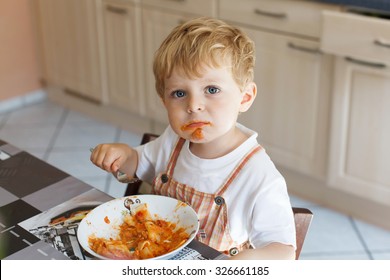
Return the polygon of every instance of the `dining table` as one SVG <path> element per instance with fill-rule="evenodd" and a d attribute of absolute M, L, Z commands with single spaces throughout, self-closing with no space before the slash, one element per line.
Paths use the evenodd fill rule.
<path fill-rule="evenodd" d="M 114 199 L 113 197 L 76 178 L 52 165 L 15 146 L 0 139 L 0 260 L 89 260 L 94 258 L 80 246 L 77 237 L 77 232 L 80 221 L 93 209 L 101 204 Z M 170 259 L 186 260 L 223 260 L 227 257 L 218 251 L 194 239 L 183 249 Z"/>

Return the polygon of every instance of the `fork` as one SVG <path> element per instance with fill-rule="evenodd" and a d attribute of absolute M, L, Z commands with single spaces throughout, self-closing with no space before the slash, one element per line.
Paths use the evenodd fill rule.
<path fill-rule="evenodd" d="M 139 181 L 139 179 L 135 177 L 131 178 L 129 178 L 127 174 L 119 170 L 117 172 L 113 173 L 114 176 L 119 182 L 124 183 L 134 183 L 138 181 Z M 90 152 L 92 153 L 94 149 L 95 148 L 90 148 Z"/>

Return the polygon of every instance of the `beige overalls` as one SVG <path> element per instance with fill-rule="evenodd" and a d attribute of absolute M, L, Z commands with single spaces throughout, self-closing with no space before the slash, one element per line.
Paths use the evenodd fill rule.
<path fill-rule="evenodd" d="M 156 194 L 172 197 L 182 201 L 188 204 L 197 212 L 200 222 L 199 232 L 197 239 L 206 244 L 225 254 L 234 255 L 238 254 L 241 250 L 249 248 L 249 241 L 239 244 L 231 239 L 227 213 L 227 206 L 223 197 L 225 192 L 237 176 L 244 166 L 255 153 L 263 148 L 259 145 L 256 146 L 246 154 L 238 165 L 234 169 L 220 188 L 213 194 L 200 192 L 188 185 L 179 183 L 173 179 L 174 170 L 181 150 L 186 139 L 180 138 L 177 143 L 170 157 L 166 172 L 158 174 L 153 183 L 153 192 Z"/>

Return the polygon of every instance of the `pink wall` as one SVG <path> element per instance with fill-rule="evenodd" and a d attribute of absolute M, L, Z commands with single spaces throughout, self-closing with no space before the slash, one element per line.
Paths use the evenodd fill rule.
<path fill-rule="evenodd" d="M 34 39 L 32 15 L 30 8 L 29 0 L 0 0 L 0 101 L 21 95 L 41 88 L 38 81 L 40 76 L 39 72 L 38 61 Z"/>

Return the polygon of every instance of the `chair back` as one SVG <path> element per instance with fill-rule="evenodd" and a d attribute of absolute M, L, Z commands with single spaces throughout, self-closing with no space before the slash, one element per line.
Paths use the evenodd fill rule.
<path fill-rule="evenodd" d="M 305 208 L 292 207 L 292 208 L 294 215 L 295 224 L 296 230 L 296 247 L 297 245 L 296 254 L 296 259 L 299 259 L 300 254 L 310 225 L 313 217 L 313 214 L 309 209 Z"/>

